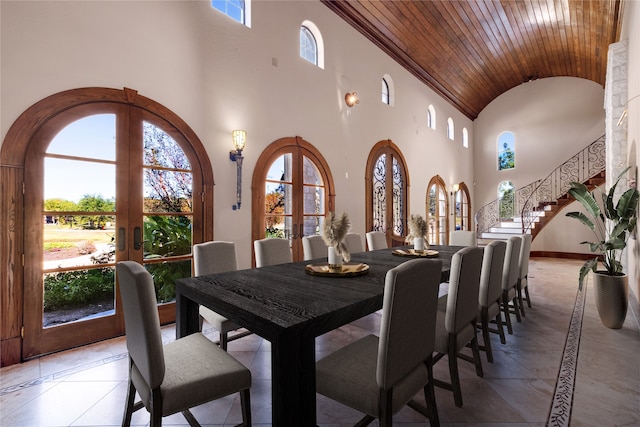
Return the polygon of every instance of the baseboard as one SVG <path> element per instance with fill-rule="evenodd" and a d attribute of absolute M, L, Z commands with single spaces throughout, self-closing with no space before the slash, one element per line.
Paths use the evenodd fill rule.
<path fill-rule="evenodd" d="M 530 256 L 533 257 L 546 257 L 559 258 L 581 260 L 588 260 L 594 258 L 594 254 L 576 253 L 559 252 L 543 251 L 531 251 Z"/>

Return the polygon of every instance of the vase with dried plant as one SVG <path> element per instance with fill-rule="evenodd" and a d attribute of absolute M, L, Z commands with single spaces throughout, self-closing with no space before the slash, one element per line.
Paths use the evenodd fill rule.
<path fill-rule="evenodd" d="M 329 212 L 324 221 L 322 229 L 322 237 L 328 248 L 328 262 L 330 266 L 338 266 L 342 265 L 342 259 L 345 263 L 350 261 L 350 254 L 344 240 L 350 228 L 350 221 L 347 215 L 343 212 L 340 216 L 336 216 L 334 212 Z"/>
<path fill-rule="evenodd" d="M 426 236 L 427 234 L 427 226 L 425 221 L 423 217 L 419 215 L 411 215 L 408 221 L 409 234 L 406 237 L 405 241 L 409 243 L 413 242 L 415 251 L 420 252 L 428 249 L 428 245 Z"/>

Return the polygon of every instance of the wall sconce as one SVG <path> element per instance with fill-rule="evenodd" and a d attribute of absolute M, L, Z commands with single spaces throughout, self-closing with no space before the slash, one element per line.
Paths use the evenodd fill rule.
<path fill-rule="evenodd" d="M 629 105 L 630 102 L 635 99 L 640 97 L 640 95 L 637 95 L 632 97 L 627 101 L 623 107 L 623 111 L 619 119 L 616 124 L 618 128 L 624 121 L 627 116 L 628 112 L 627 109 Z"/>
<path fill-rule="evenodd" d="M 345 102 L 348 107 L 352 107 L 357 104 L 359 104 L 359 99 L 356 92 L 350 92 L 352 93 L 347 93 L 345 96 Z"/>
<path fill-rule="evenodd" d="M 240 209 L 241 205 L 242 175 L 242 162 L 243 160 L 242 151 L 245 147 L 246 143 L 246 131 L 242 130 L 232 130 L 232 138 L 234 146 L 234 150 L 230 150 L 230 160 L 236 162 L 237 168 L 237 204 L 233 205 L 232 210 Z"/>
<path fill-rule="evenodd" d="M 459 184 L 453 184 L 452 187 L 451 196 L 453 196 L 458 192 L 459 188 Z"/>

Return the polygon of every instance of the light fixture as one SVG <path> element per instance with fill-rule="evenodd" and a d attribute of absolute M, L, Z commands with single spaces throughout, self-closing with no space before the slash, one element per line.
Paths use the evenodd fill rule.
<path fill-rule="evenodd" d="M 345 96 L 345 102 L 348 107 L 352 107 L 357 104 L 359 104 L 359 99 L 356 92 L 350 92 L 352 93 L 347 93 Z"/>
<path fill-rule="evenodd" d="M 618 121 L 617 122 L 616 126 L 620 126 L 624 121 L 628 114 L 627 108 L 630 102 L 635 99 L 640 97 L 640 95 L 636 95 L 628 100 L 623 107 L 623 111 Z"/>
<path fill-rule="evenodd" d="M 459 188 L 459 184 L 453 184 L 452 187 L 451 195 L 453 196 L 458 192 Z"/>
<path fill-rule="evenodd" d="M 237 191 L 236 189 L 237 202 L 232 208 L 233 210 L 240 209 L 241 205 L 242 176 L 242 162 L 243 160 L 242 151 L 245 147 L 246 143 L 246 131 L 242 130 L 232 130 L 232 138 L 234 146 L 234 150 L 230 150 L 230 160 L 236 162 L 237 170 Z"/>

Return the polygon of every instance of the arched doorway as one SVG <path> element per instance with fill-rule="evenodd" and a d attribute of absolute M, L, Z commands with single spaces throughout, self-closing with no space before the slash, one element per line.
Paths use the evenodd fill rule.
<path fill-rule="evenodd" d="M 140 262 L 153 274 L 157 285 L 160 318 L 164 324 L 175 320 L 175 278 L 191 275 L 191 244 L 213 239 L 213 174 L 204 147 L 189 126 L 167 108 L 128 89 L 86 88 L 61 92 L 36 103 L 19 117 L 8 132 L 2 147 L 2 173 L 13 186 L 2 194 L 2 204 L 9 207 L 14 226 L 3 234 L 10 244 L 9 251 L 3 251 L 2 257 L 16 274 L 2 278 L 2 292 L 11 294 L 13 298 L 3 299 L 3 310 L 8 310 L 11 326 L 24 318 L 18 329 L 23 336 L 12 336 L 12 331 L 3 330 L 3 338 L 9 338 L 4 351 L 9 351 L 11 363 L 42 354 L 73 347 L 124 334 L 124 327 L 114 275 L 115 262 L 128 259 Z M 45 255 L 51 248 L 49 235 L 53 231 L 64 238 L 55 238 L 58 248 L 73 234 L 92 235 L 81 242 L 89 256 L 45 264 Z M 98 308 L 94 315 L 48 322 L 46 314 L 59 308 L 58 296 L 71 307 L 84 309 L 96 292 L 99 288 L 105 301 L 111 300 L 111 306 Z M 70 294 L 86 292 L 92 296 L 74 300 Z M 12 262 L 22 257 L 25 263 L 22 270 Z M 71 200 L 78 190 L 79 200 Z M 71 203 L 55 203 L 52 199 L 64 201 Z"/>
<path fill-rule="evenodd" d="M 448 243 L 449 221 L 448 214 L 449 210 L 449 206 L 445 181 L 438 175 L 432 177 L 427 186 L 426 209 L 427 215 L 428 241 L 430 244 L 443 245 Z"/>
<path fill-rule="evenodd" d="M 322 224 L 327 213 L 334 210 L 335 191 L 332 176 L 327 163 L 319 151 L 312 144 L 297 136 L 279 139 L 267 147 L 260 156 L 255 167 L 252 182 L 252 240 L 274 237 L 290 239 L 293 261 L 303 260 L 302 236 L 320 234 Z"/>
<path fill-rule="evenodd" d="M 386 234 L 387 242 L 390 247 L 404 245 L 404 237 L 406 233 L 406 224 L 409 207 L 408 195 L 409 191 L 409 178 L 405 160 L 398 147 L 390 140 L 384 140 L 377 143 L 371 150 L 367 161 L 365 181 L 366 191 L 366 226 L 368 231 L 380 231 Z"/>

